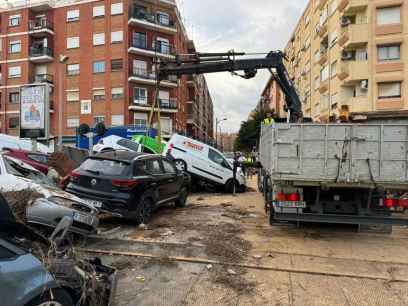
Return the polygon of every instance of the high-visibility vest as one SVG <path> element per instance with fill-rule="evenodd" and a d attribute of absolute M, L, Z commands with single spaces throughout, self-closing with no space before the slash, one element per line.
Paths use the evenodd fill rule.
<path fill-rule="evenodd" d="M 270 124 L 274 123 L 274 119 L 272 118 L 265 118 L 264 121 L 264 125 L 272 125 Z"/>

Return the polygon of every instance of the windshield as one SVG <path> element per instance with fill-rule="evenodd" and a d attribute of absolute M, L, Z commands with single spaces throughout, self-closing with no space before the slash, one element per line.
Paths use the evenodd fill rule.
<path fill-rule="evenodd" d="M 9 157 L 5 156 L 3 158 L 8 173 L 19 177 L 22 177 L 35 181 L 36 183 L 43 184 L 50 186 L 55 186 L 55 183 L 45 175 L 39 171 L 36 170 L 27 165 L 26 165 L 22 162 L 17 161 Z"/>
<path fill-rule="evenodd" d="M 88 158 L 80 167 L 81 170 L 97 175 L 116 176 L 124 176 L 128 174 L 129 170 L 129 164 L 124 162 L 112 160 L 108 160 Z"/>

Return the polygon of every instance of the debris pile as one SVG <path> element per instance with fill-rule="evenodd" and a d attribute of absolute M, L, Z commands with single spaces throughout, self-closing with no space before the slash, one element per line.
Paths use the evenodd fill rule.
<path fill-rule="evenodd" d="M 35 190 L 31 189 L 25 189 L 23 190 L 2 192 L 3 195 L 7 201 L 11 209 L 17 220 L 17 221 L 25 223 L 26 219 L 26 212 L 27 208 L 38 199 L 45 197 Z"/>
<path fill-rule="evenodd" d="M 56 170 L 61 177 L 64 177 L 71 173 L 76 167 L 76 163 L 65 154 L 62 152 L 54 152 L 49 156 L 48 165 Z"/>

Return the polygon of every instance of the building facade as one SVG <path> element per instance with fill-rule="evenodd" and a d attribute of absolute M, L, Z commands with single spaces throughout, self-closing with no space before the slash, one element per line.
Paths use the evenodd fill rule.
<path fill-rule="evenodd" d="M 37 1 L 33 0 L 27 5 L 10 5 L 0 11 L 1 27 L 0 37 L 1 91 L 1 105 L 0 112 L 1 132 L 9 134 L 19 134 L 19 90 L 22 85 L 48 83 L 51 89 L 50 128 L 51 134 L 55 136 L 62 130 L 65 140 L 69 141 L 74 136 L 79 125 L 85 123 L 91 126 L 102 121 L 108 126 L 131 125 L 142 130 L 149 125 L 151 106 L 156 97 L 157 92 L 160 110 L 160 124 L 163 138 L 168 138 L 174 132 L 187 133 L 187 103 L 190 99 L 188 81 L 188 77 L 184 76 L 178 80 L 170 79 L 160 81 L 160 89 L 156 92 L 156 81 L 155 64 L 158 60 L 173 60 L 177 53 L 183 54 L 188 52 L 189 41 L 175 0 L 91 0 Z M 152 126 L 158 128 L 158 117 L 156 112 L 152 117 Z"/>
<path fill-rule="evenodd" d="M 363 120 L 372 115 L 408 113 L 408 87 L 407 83 L 408 73 L 407 67 L 408 63 L 408 3 L 402 0 L 310 0 L 285 50 L 289 60 L 286 64 L 301 97 L 304 115 L 320 122 L 343 120 Z"/>
<path fill-rule="evenodd" d="M 287 114 L 285 110 L 285 97 L 278 84 L 272 76 L 271 76 L 261 94 L 260 100 L 257 107 L 257 110 L 265 114 L 270 113 L 275 117 L 282 118 L 286 118 Z"/>
<path fill-rule="evenodd" d="M 234 148 L 236 140 L 238 136 L 236 133 L 219 133 L 218 137 L 218 141 L 219 143 L 217 147 L 222 151 L 225 152 L 235 152 Z"/>

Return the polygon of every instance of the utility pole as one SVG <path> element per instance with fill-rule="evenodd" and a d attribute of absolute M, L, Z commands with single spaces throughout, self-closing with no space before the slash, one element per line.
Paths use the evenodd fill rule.
<path fill-rule="evenodd" d="M 222 122 L 227 120 L 227 118 L 220 119 L 216 118 L 216 130 L 215 128 L 216 136 L 216 146 L 218 149 L 218 128 L 219 124 L 223 123 Z"/>
<path fill-rule="evenodd" d="M 69 57 L 65 55 L 61 54 L 60 53 L 59 60 L 59 72 L 58 70 L 59 76 L 59 99 L 58 118 L 59 122 L 58 123 L 58 150 L 62 150 L 63 135 L 64 117 L 64 93 L 63 95 L 64 89 L 64 85 L 63 87 L 64 79 L 64 72 L 65 68 L 64 64 L 68 61 Z"/>

